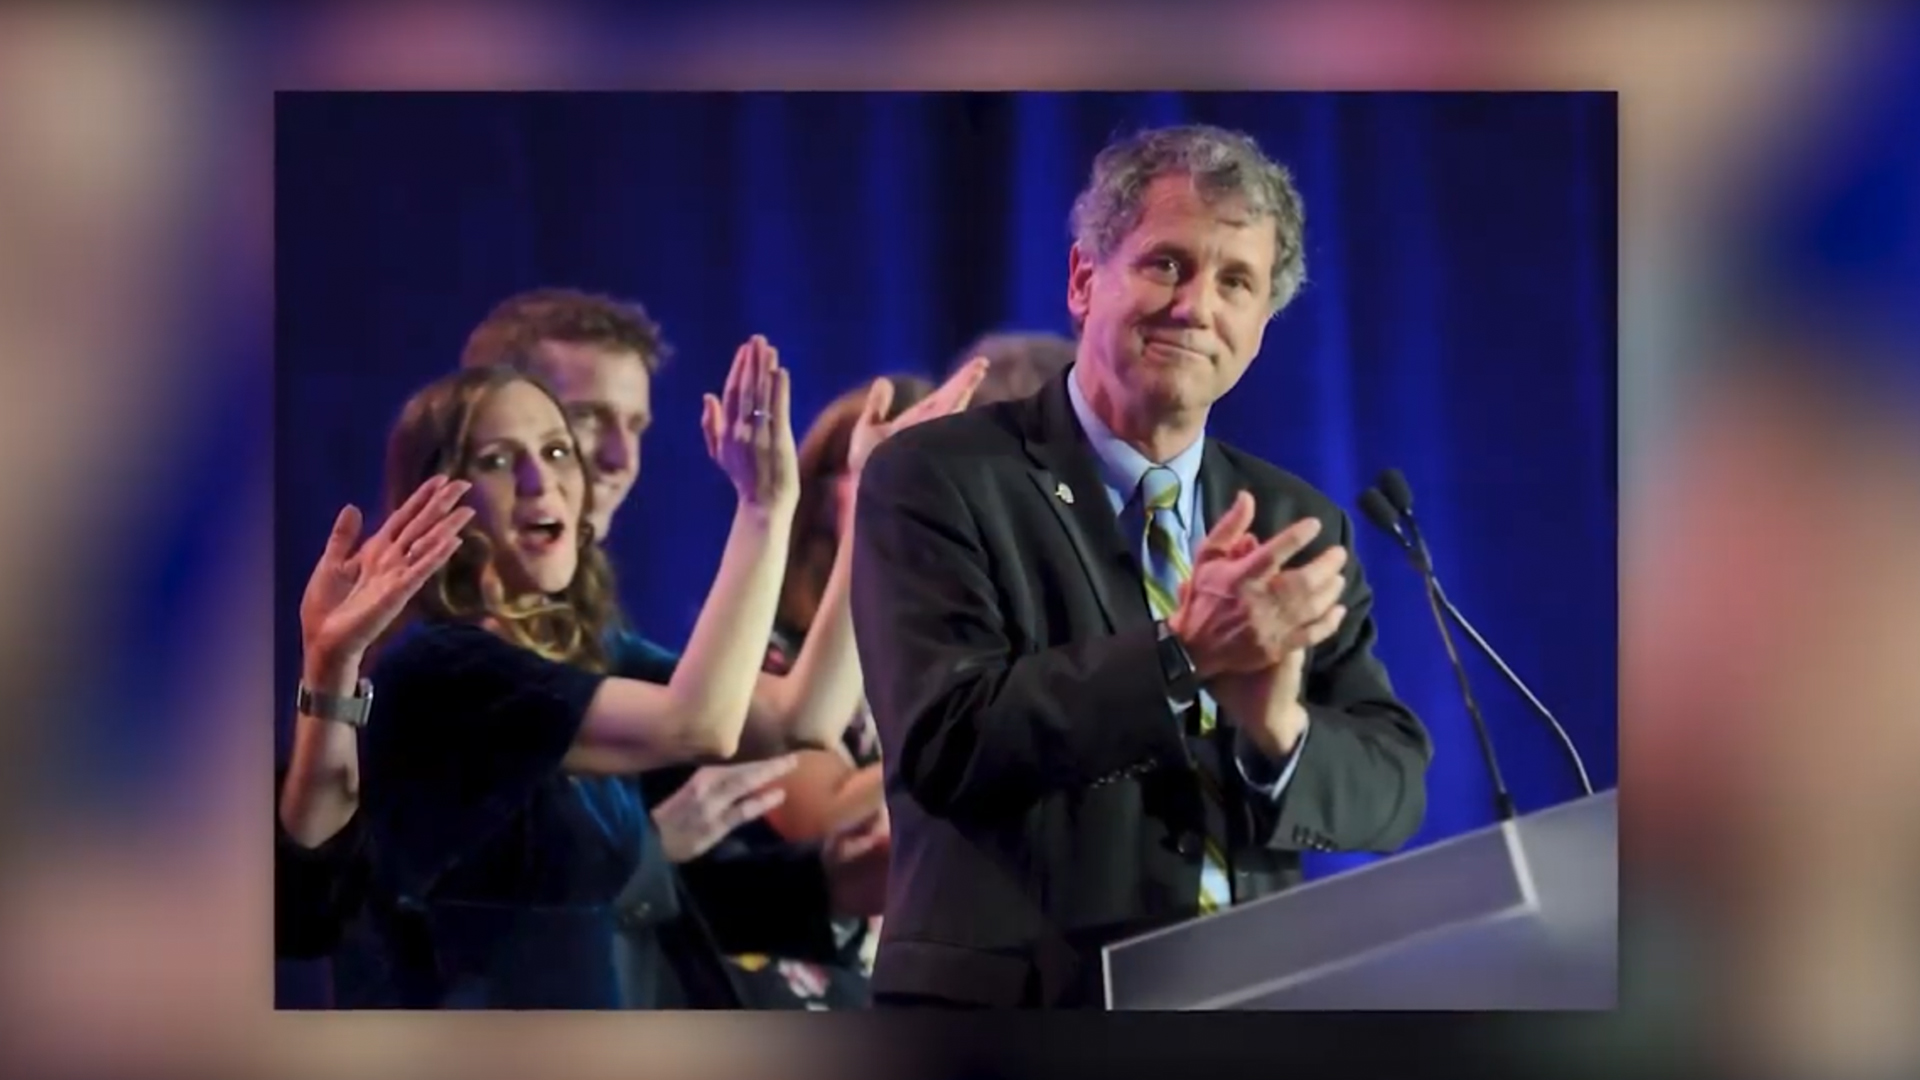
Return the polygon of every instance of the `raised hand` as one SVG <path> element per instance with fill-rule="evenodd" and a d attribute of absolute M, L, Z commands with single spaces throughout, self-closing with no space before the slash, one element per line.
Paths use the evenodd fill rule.
<path fill-rule="evenodd" d="M 763 336 L 755 335 L 738 349 L 721 395 L 703 396 L 702 428 L 710 456 L 729 477 L 743 503 L 769 508 L 797 505 L 799 487 L 797 454 L 791 421 L 790 373 L 779 365 L 778 353 Z"/>
<path fill-rule="evenodd" d="M 474 516 L 474 510 L 457 505 L 471 484 L 436 475 L 423 483 L 371 538 L 356 548 L 362 529 L 362 514 L 351 504 L 339 513 L 326 547 L 310 578 L 299 609 L 308 665 L 343 670 L 356 669 L 367 648 L 390 626 L 425 582 L 450 559 L 461 543 L 458 533 Z"/>
<path fill-rule="evenodd" d="M 1269 571 L 1253 555 L 1294 534 L 1276 547 L 1281 565 L 1320 532 L 1317 519 L 1297 523 L 1263 545 L 1245 531 L 1251 521 L 1252 499 L 1244 492 L 1197 550 L 1193 575 L 1181 590 L 1180 607 L 1191 614 L 1174 626 L 1191 626 L 1203 649 L 1209 648 L 1207 629 L 1245 617 L 1244 632 L 1216 653 L 1202 677 L 1226 719 L 1242 728 L 1259 748 L 1277 759 L 1289 751 L 1306 725 L 1305 712 L 1299 701 L 1307 651 L 1336 634 L 1347 611 L 1337 600 L 1344 586 L 1345 548 L 1334 547 L 1300 568 Z M 1201 581 L 1213 582 L 1231 597 L 1212 596 L 1226 602 L 1203 612 L 1209 594 L 1195 587 Z"/>
<path fill-rule="evenodd" d="M 891 381 L 883 377 L 875 380 L 850 436 L 847 467 L 849 473 L 857 475 L 874 449 L 892 434 L 937 416 L 943 416 L 966 410 L 989 369 L 990 361 L 985 357 L 974 357 L 953 374 L 941 387 L 890 421 L 885 419 L 892 405 L 895 389 Z"/>
<path fill-rule="evenodd" d="M 1283 571 L 1282 566 L 1320 535 L 1319 519 L 1305 518 L 1249 549 L 1244 540 L 1254 512 L 1252 496 L 1242 491 L 1208 536 L 1170 624 L 1188 649 L 1202 682 L 1220 673 L 1261 671 L 1279 662 L 1289 651 L 1309 647 L 1338 627 L 1344 611 L 1337 609 L 1347 551 L 1337 546 L 1303 567 Z"/>
<path fill-rule="evenodd" d="M 796 764 L 796 757 L 790 754 L 762 761 L 701 767 L 651 814 L 669 861 L 678 865 L 703 855 L 728 834 L 748 822 L 758 819 L 784 802 L 785 789 L 767 786 L 791 772 Z"/>

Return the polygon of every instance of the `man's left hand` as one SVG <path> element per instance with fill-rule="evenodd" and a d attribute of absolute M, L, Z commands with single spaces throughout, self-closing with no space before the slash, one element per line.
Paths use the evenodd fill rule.
<path fill-rule="evenodd" d="M 1257 750 L 1274 760 L 1289 756 L 1305 729 L 1308 715 L 1300 701 L 1307 652 L 1337 632 L 1345 610 L 1336 602 L 1324 611 L 1317 610 L 1306 623 L 1307 638 L 1301 646 L 1291 649 L 1272 667 L 1253 672 L 1219 675 L 1206 685 L 1225 718 L 1239 726 Z M 1260 542 L 1248 533 L 1211 539 L 1197 551 L 1196 565 L 1212 560 L 1242 558 Z M 1272 584 L 1276 590 L 1290 584 L 1288 574 L 1300 575 L 1298 570 L 1277 573 Z"/>
<path fill-rule="evenodd" d="M 1254 747 L 1270 759 L 1279 760 L 1291 754 L 1306 726 L 1308 714 L 1299 701 L 1306 649 L 1291 650 L 1277 665 L 1260 672 L 1224 675 L 1216 678 L 1208 688 L 1226 718 L 1240 727 Z"/>

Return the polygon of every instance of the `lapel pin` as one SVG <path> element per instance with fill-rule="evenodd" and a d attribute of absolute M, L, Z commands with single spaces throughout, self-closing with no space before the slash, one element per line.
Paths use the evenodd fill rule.
<path fill-rule="evenodd" d="M 1074 504 L 1074 496 L 1072 490 L 1063 482 L 1057 485 L 1054 493 L 1059 500 L 1068 505 Z"/>

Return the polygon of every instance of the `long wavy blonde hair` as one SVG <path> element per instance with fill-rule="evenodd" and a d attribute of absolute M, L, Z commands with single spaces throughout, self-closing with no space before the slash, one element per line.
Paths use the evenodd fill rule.
<path fill-rule="evenodd" d="M 409 614 L 422 619 L 483 625 L 513 643 L 552 660 L 602 672 L 608 669 L 606 636 L 620 621 L 614 574 L 585 520 L 592 500 L 591 465 L 574 444 L 575 458 L 585 470 L 582 519 L 578 522 L 578 569 L 565 589 L 555 594 L 508 596 L 495 563 L 492 540 L 474 523 L 463 530 L 461 548 L 415 597 Z M 435 474 L 464 478 L 472 463 L 471 429 L 479 409 L 494 392 L 517 381 L 530 384 L 547 396 L 561 415 L 566 414 L 551 389 L 535 375 L 504 366 L 463 368 L 431 382 L 410 397 L 389 435 L 384 496 L 390 514 L 420 485 Z"/>

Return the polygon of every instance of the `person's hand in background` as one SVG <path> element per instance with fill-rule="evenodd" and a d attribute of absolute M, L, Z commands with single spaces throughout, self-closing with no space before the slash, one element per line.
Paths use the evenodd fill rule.
<path fill-rule="evenodd" d="M 891 410 L 895 391 L 891 381 L 883 377 L 875 380 L 868 394 L 867 400 L 849 440 L 847 471 L 857 476 L 874 449 L 894 433 L 936 417 L 958 413 L 969 407 L 975 392 L 988 373 L 990 362 L 986 357 L 974 357 L 951 376 L 936 390 L 889 421 L 886 417 Z"/>
<path fill-rule="evenodd" d="M 867 917 L 880 915 L 884 912 L 887 876 L 891 849 L 890 818 L 883 804 L 878 811 L 828 836 L 822 848 L 821 858 L 827 874 L 833 912 L 839 915 Z"/>
<path fill-rule="evenodd" d="M 314 693 L 348 697 L 355 692 L 367 650 L 396 624 L 420 589 L 445 565 L 461 544 L 460 532 L 474 516 L 474 509 L 459 505 L 470 484 L 436 475 L 419 486 L 371 537 L 362 538 L 363 516 L 352 504 L 341 510 L 305 589 L 299 611 L 302 634 L 302 683 Z M 359 776 L 356 732 L 352 727 L 301 714 L 296 719 L 293 741 L 277 810 L 282 827 L 298 844 L 316 848 L 348 826 L 359 805 Z"/>
<path fill-rule="evenodd" d="M 705 854 L 734 830 L 767 814 L 785 800 L 785 790 L 773 784 L 796 768 L 795 755 L 784 755 L 762 761 L 706 766 L 696 770 L 685 784 L 653 810 L 651 815 L 669 860 L 678 865 Z"/>

